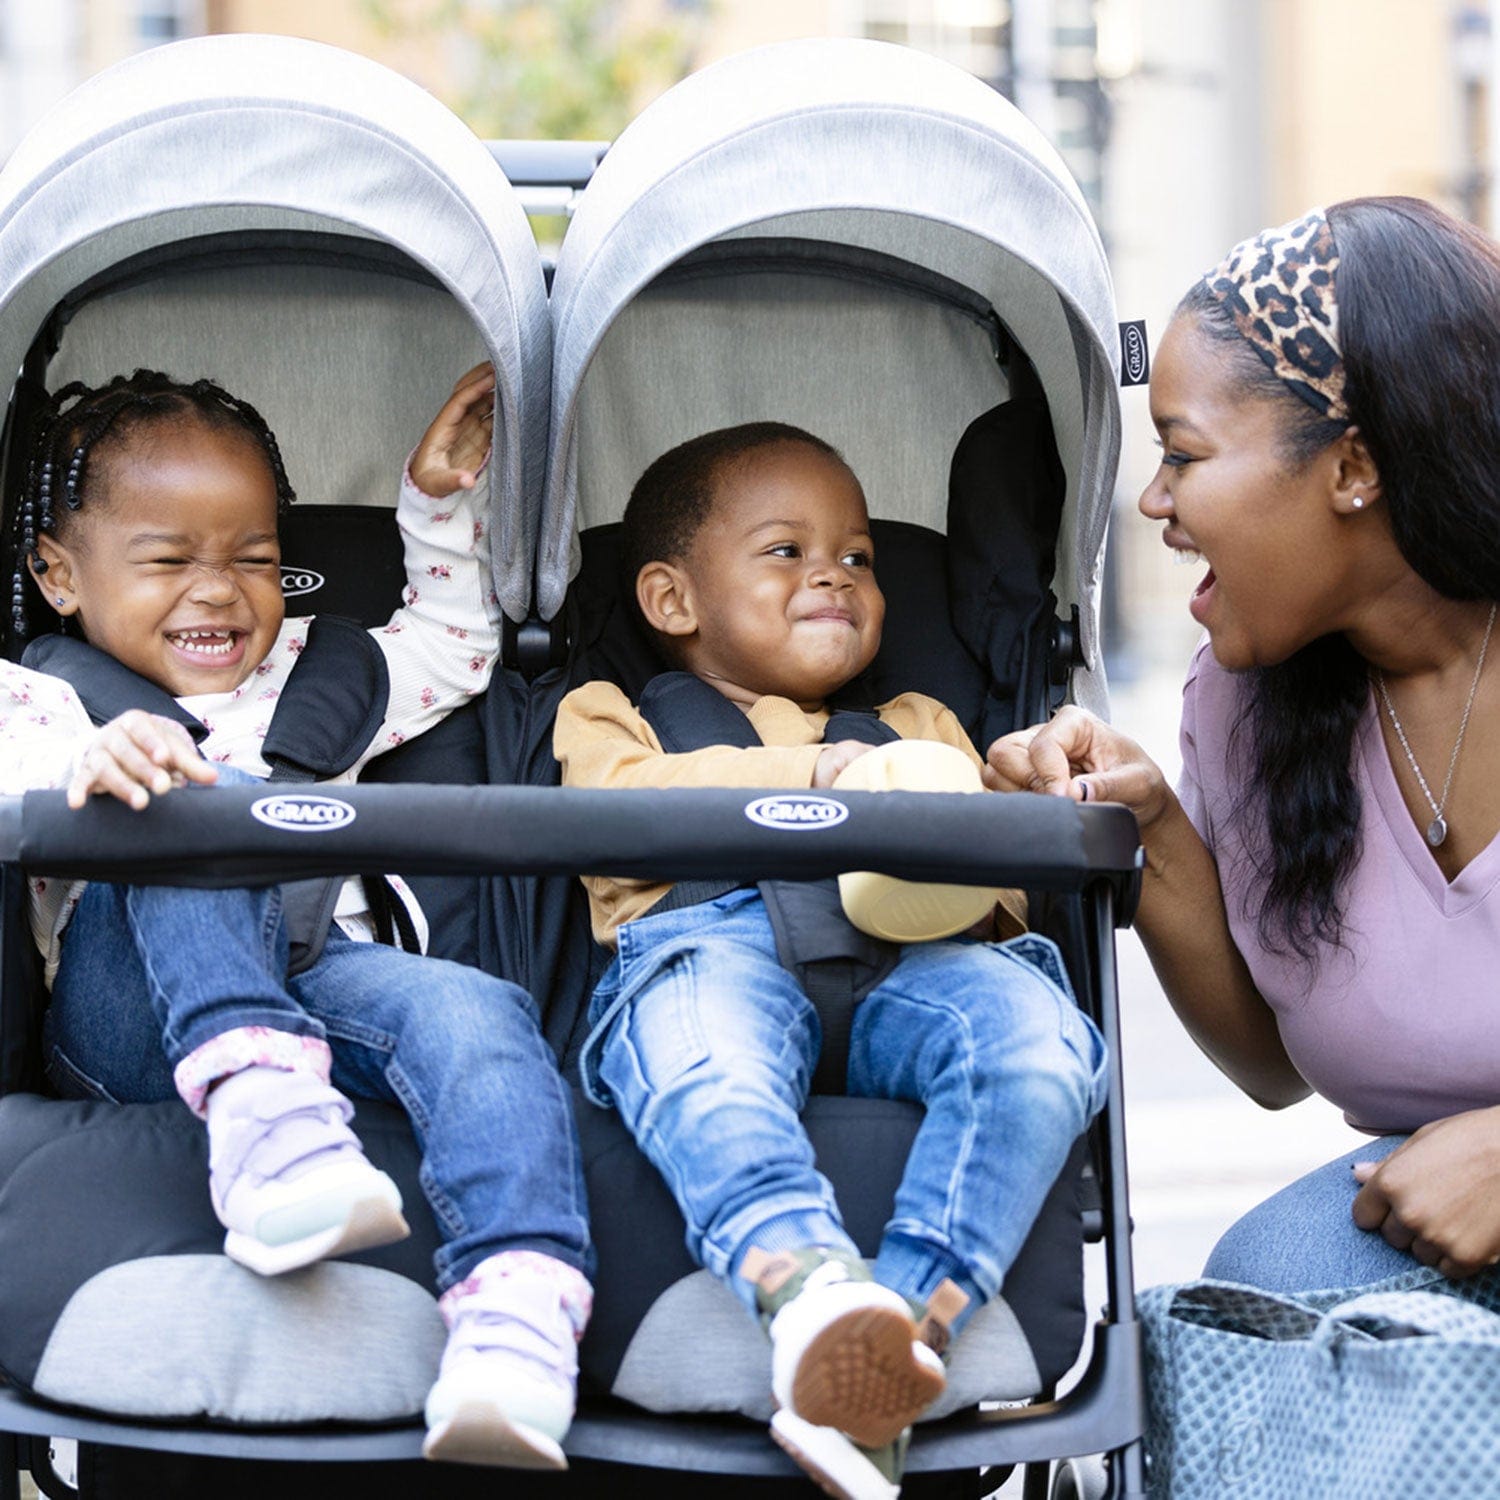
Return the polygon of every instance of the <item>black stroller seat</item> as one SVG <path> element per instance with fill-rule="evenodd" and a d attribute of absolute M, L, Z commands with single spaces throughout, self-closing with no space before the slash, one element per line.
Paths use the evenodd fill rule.
<path fill-rule="evenodd" d="M 539 737 L 567 689 L 603 677 L 635 696 L 662 667 L 634 616 L 619 568 L 617 522 L 635 479 L 658 454 L 701 431 L 769 418 L 805 427 L 839 447 L 866 488 L 888 610 L 883 646 L 860 696 L 873 704 L 913 689 L 947 701 L 979 747 L 1071 699 L 1104 706 L 1097 656 L 1097 578 L 1118 448 L 1116 329 L 1102 248 L 1075 187 L 1035 130 L 982 84 L 930 59 L 880 44 L 800 42 L 745 53 L 688 78 L 641 115 L 600 164 L 564 239 L 551 292 L 555 330 L 551 443 L 538 552 L 537 605 L 570 655 L 533 684 Z M 992 1437 L 995 1464 L 1037 1455 L 1073 1421 L 1098 1423 L 1090 1452 L 1118 1445 L 1102 1428 L 1128 1435 L 1140 1417 L 1122 1183 L 1107 1121 L 1059 1181 L 1000 1297 L 975 1319 L 953 1352 L 948 1399 L 916 1426 L 907 1473 L 957 1471 Z M 585 1373 L 615 1395 L 658 1412 L 729 1412 L 761 1422 L 769 1412 L 766 1342 L 728 1292 L 687 1260 L 677 1211 L 612 1116 L 581 1120 L 600 1258 L 598 1314 L 582 1351 Z M 804 1120 L 858 1243 L 874 1251 L 917 1116 L 902 1104 L 815 1096 Z M 1033 925 L 1061 942 L 1082 1003 L 1112 1032 L 1113 946 L 1091 892 L 1055 898 L 1040 871 L 1051 851 L 1026 841 L 1005 850 L 1021 869 L 1033 860 Z M 1095 1388 L 1065 1416 L 1045 1404 L 1078 1355 L 1085 1325 L 1081 1268 L 1086 1218 L 1110 1223 L 1112 1317 L 1098 1338 Z M 580 1045 L 594 959 L 561 966 L 550 1018 L 570 1060 Z M 720 1471 L 786 1473 L 758 1427 L 715 1426 Z M 1030 1439 L 980 1404 L 1040 1402 Z M 695 1329 L 692 1362 L 681 1359 L 682 1328 Z M 577 902 L 572 952 L 588 946 Z"/>

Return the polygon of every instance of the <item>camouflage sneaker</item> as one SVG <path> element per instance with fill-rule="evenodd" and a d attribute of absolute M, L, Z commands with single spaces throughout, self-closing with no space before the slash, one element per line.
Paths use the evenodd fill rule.
<path fill-rule="evenodd" d="M 751 1250 L 741 1272 L 755 1282 L 757 1302 L 773 1343 L 772 1390 L 779 1405 L 813 1426 L 835 1428 L 865 1448 L 879 1449 L 891 1444 L 942 1392 L 946 1384 L 941 1362 L 918 1340 L 905 1298 L 874 1281 L 862 1259 L 841 1250 L 813 1246 L 773 1255 Z"/>
<path fill-rule="evenodd" d="M 926 1305 L 913 1299 L 907 1299 L 916 1327 L 916 1337 L 946 1364 L 952 1339 L 952 1324 L 968 1305 L 970 1297 L 950 1279 L 945 1278 L 934 1290 Z"/>
<path fill-rule="evenodd" d="M 911 1429 L 905 1429 L 891 1442 L 876 1448 L 864 1447 L 833 1427 L 819 1427 L 783 1408 L 772 1415 L 771 1436 L 824 1492 L 838 1500 L 895 1500 L 899 1494 Z"/>

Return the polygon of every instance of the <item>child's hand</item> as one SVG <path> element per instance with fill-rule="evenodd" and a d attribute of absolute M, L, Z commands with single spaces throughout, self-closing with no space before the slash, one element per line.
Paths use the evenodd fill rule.
<path fill-rule="evenodd" d="M 495 383 L 494 367 L 486 362 L 465 373 L 423 437 L 410 462 L 410 475 L 417 488 L 433 498 L 443 498 L 459 489 L 472 489 L 491 445 Z"/>
<path fill-rule="evenodd" d="M 829 745 L 823 750 L 815 764 L 812 782 L 814 788 L 827 789 L 832 787 L 836 778 L 849 764 L 875 747 L 865 742 L 854 740 L 843 740 Z"/>
<path fill-rule="evenodd" d="M 138 811 L 148 806 L 152 794 L 160 795 L 188 781 L 211 785 L 217 778 L 217 769 L 199 755 L 187 730 L 174 721 L 138 710 L 130 710 L 101 727 L 87 744 L 67 789 L 68 806 L 81 809 L 93 793 L 111 794 Z"/>

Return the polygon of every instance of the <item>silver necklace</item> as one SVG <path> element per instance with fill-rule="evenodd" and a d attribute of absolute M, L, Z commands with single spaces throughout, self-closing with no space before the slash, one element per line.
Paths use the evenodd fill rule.
<path fill-rule="evenodd" d="M 1475 671 L 1448 766 L 1441 797 L 1435 800 L 1411 748 L 1388 691 L 1382 674 L 1377 668 L 1375 676 L 1385 708 L 1412 770 L 1434 815 L 1425 835 L 1430 846 L 1436 849 L 1444 843 L 1449 829 L 1443 815 L 1475 699 L 1497 613 L 1497 604 L 1492 604 Z"/>

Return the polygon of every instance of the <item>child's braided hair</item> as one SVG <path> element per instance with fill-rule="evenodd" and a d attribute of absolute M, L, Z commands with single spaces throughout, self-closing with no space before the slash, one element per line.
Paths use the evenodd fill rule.
<path fill-rule="evenodd" d="M 274 434 L 256 408 L 207 379 L 184 384 L 157 370 L 137 369 L 131 376 L 117 376 L 97 389 L 74 381 L 52 395 L 42 413 L 15 521 L 15 563 L 12 580 L 12 622 L 17 640 L 26 638 L 25 581 L 28 572 L 45 573 L 47 565 L 37 552 L 37 538 L 43 534 L 54 535 L 67 511 L 77 512 L 83 502 L 89 463 L 102 447 L 107 448 L 142 426 L 189 416 L 212 428 L 235 428 L 245 433 L 263 450 L 273 476 L 280 512 L 295 499 Z"/>

